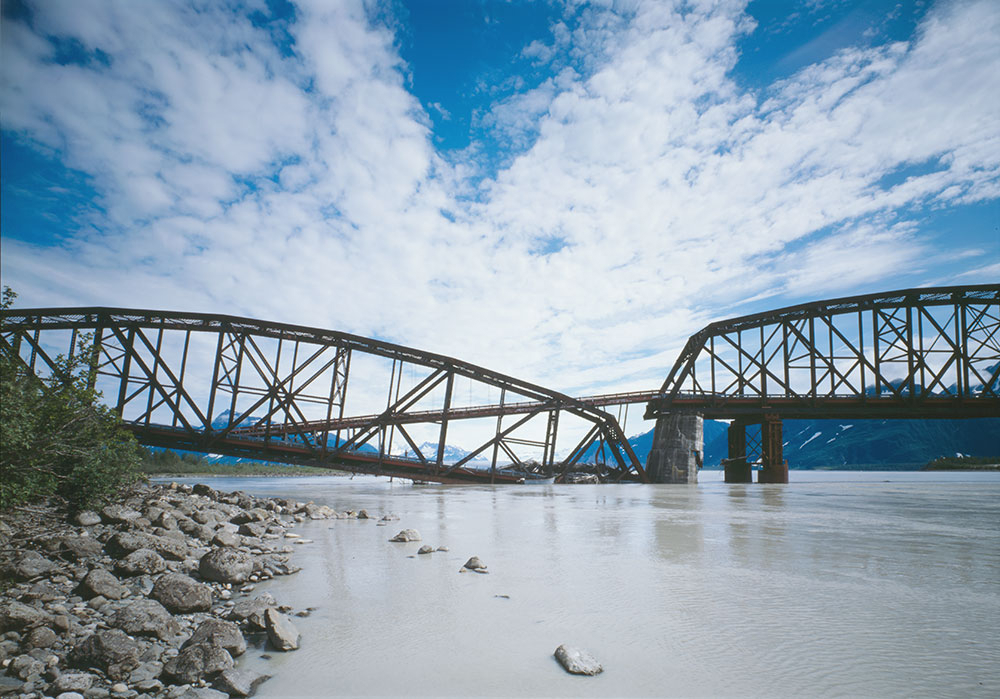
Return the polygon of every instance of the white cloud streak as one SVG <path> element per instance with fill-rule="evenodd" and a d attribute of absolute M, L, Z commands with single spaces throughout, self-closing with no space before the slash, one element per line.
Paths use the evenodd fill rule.
<path fill-rule="evenodd" d="M 295 43 L 284 53 L 267 29 L 213 2 L 192 7 L 168 3 L 33 3 L 34 24 L 4 23 L 2 127 L 58 153 L 69 167 L 86 172 L 101 197 L 86 226 L 57 248 L 3 240 L 3 276 L 31 305 L 106 304 L 236 313 L 373 335 L 455 356 L 562 390 L 582 393 L 657 386 L 686 335 L 751 298 L 812 298 L 933 279 L 936 250 L 919 225 L 919 208 L 995 200 L 1000 192 L 1000 63 L 996 42 L 1000 13 L 991 2 L 947 3 L 931 12 L 912 42 L 844 50 L 757 95 L 740 88 L 732 78 L 739 39 L 755 27 L 740 3 L 646 3 L 619 14 L 615 9 L 581 9 L 576 27 L 554 26 L 552 43 L 526 46 L 525 54 L 554 72 L 541 86 L 506 99 L 481 121 L 517 148 L 507 167 L 481 183 L 477 163 L 445 158 L 433 148 L 429 116 L 408 89 L 392 30 L 371 22 L 361 2 L 301 2 L 288 30 Z M 43 36 L 75 41 L 92 58 L 87 64 L 54 62 L 54 45 Z M 932 162 L 932 171 L 888 187 L 881 181 L 902 168 Z M 994 260 L 977 260 L 982 275 L 996 275 Z"/>

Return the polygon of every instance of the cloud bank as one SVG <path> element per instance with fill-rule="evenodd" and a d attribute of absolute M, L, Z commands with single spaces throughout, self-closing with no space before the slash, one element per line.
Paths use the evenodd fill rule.
<path fill-rule="evenodd" d="M 532 42 L 523 52 L 550 76 L 539 85 L 499 100 L 482 120 L 508 148 L 499 170 L 487 171 L 469 150 L 440 153 L 434 146 L 430 114 L 443 106 L 422 103 L 411 91 L 393 27 L 360 2 L 298 2 L 292 16 L 274 17 L 263 2 L 234 7 L 218 3 L 30 3 L 28 14 L 4 21 L 2 114 L 4 132 L 84 175 L 98 196 L 56 244 L 33 241 L 24 232 L 4 230 L 2 276 L 31 306 L 97 304 L 230 313 L 345 330 L 447 354 L 577 394 L 658 386 L 686 336 L 711 320 L 785 303 L 910 285 L 993 281 L 997 249 L 984 249 L 973 239 L 942 239 L 924 223 L 928 213 L 996 201 L 1000 193 L 1000 10 L 991 2 L 942 3 L 929 12 L 910 41 L 845 48 L 760 91 L 741 87 L 733 76 L 740 40 L 756 28 L 742 3 L 649 3 L 567 8 L 546 42 Z"/>

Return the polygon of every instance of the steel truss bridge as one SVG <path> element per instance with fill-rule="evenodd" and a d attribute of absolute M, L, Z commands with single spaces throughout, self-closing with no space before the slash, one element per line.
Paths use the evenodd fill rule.
<path fill-rule="evenodd" d="M 584 401 L 456 359 L 341 332 L 228 316 L 95 307 L 4 310 L 0 350 L 19 357 L 31 372 L 44 377 L 61 371 L 60 356 L 73 358 L 81 346 L 88 348 L 89 379 L 141 443 L 153 446 L 284 462 L 338 467 L 356 471 L 435 481 L 515 482 L 530 476 L 515 449 L 523 446 L 542 450 L 541 463 L 530 465 L 537 471 L 564 477 L 596 443 L 603 460 L 596 468 L 605 480 L 646 480 L 645 472 L 614 416 L 595 407 L 607 396 Z M 452 421 L 495 417 L 491 436 L 467 455 L 449 464 L 444 461 L 446 438 Z M 455 384 L 461 379 L 499 393 L 496 405 L 461 405 Z M 557 464 L 559 425 L 569 419 L 584 423 L 586 433 Z M 356 415 L 344 409 L 352 403 L 349 388 L 363 382 L 359 404 L 371 405 L 370 385 L 382 382 L 380 410 Z M 436 449 L 421 446 L 411 433 L 412 424 L 436 423 Z M 407 449 L 401 457 L 395 443 Z"/>
<path fill-rule="evenodd" d="M 695 412 L 705 417 L 734 419 L 729 438 L 729 453 L 735 480 L 749 479 L 748 456 L 763 464 L 762 478 L 787 481 L 787 468 L 782 457 L 781 418 L 967 418 L 1000 416 L 1000 285 L 969 286 L 913 289 L 814 302 L 713 323 L 690 337 L 660 389 L 660 396 L 647 403 L 646 418 L 661 418 L 674 413 Z M 756 444 L 747 445 L 746 425 L 761 425 Z"/>
<path fill-rule="evenodd" d="M 749 481 L 751 461 L 762 464 L 761 480 L 787 481 L 787 467 L 782 457 L 781 418 L 947 418 L 1000 416 L 1000 285 L 981 285 L 904 290 L 809 303 L 714 323 L 691 336 L 660 389 L 575 398 L 452 358 L 340 332 L 229 316 L 108 308 L 58 308 L 4 311 L 0 350 L 20 357 L 29 370 L 44 377 L 60 370 L 59 353 L 72 358 L 80 346 L 89 347 L 89 377 L 142 444 L 276 461 L 328 466 L 421 480 L 511 482 L 530 477 L 515 449 L 524 446 L 541 450 L 540 471 L 561 477 L 578 466 L 595 445 L 602 456 L 598 469 L 604 479 L 647 481 L 647 473 L 629 444 L 617 419 L 602 407 L 646 404 L 645 418 L 662 420 L 681 413 L 731 420 L 726 480 Z M 446 464 L 444 450 L 450 422 L 493 419 L 490 436 L 468 455 Z M 458 380 L 499 393 L 499 400 L 484 405 L 459 399 Z M 569 419 L 583 425 L 585 435 L 567 451 L 558 449 L 560 429 Z M 421 447 L 412 430 L 433 425 L 436 448 Z M 378 410 L 357 384 L 381 386 Z M 356 403 L 369 410 L 347 410 Z"/>

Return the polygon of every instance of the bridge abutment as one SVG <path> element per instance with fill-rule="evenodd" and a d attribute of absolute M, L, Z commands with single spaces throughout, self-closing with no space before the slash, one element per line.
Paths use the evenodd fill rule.
<path fill-rule="evenodd" d="M 647 475 L 652 482 L 663 483 L 697 483 L 698 469 L 702 466 L 704 444 L 703 419 L 701 414 L 686 412 L 671 412 L 657 418 L 652 446 L 646 464 Z"/>

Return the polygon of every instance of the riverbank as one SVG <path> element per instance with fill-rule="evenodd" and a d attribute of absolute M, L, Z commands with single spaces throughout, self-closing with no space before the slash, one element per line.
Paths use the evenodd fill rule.
<path fill-rule="evenodd" d="M 934 460 L 925 465 L 921 470 L 928 471 L 1000 471 L 1000 458 L 996 457 L 943 457 Z"/>
<path fill-rule="evenodd" d="M 331 476 L 342 477 L 352 475 L 347 471 L 317 467 L 269 464 L 256 462 L 231 464 L 214 464 L 203 460 L 196 462 L 176 462 L 160 468 L 154 464 L 144 463 L 140 470 L 146 477 L 155 478 L 226 477 L 289 477 L 312 476 Z"/>
<path fill-rule="evenodd" d="M 198 699 L 248 696 L 270 675 L 240 669 L 239 657 L 251 646 L 265 647 L 269 653 L 297 650 L 300 636 L 291 618 L 308 616 L 312 609 L 294 609 L 266 594 L 254 594 L 256 583 L 300 571 L 290 560 L 299 546 L 311 543 L 293 532 L 295 525 L 307 520 L 359 518 L 367 515 L 285 498 L 255 497 L 242 492 L 220 493 L 205 485 L 173 484 L 140 486 L 99 512 L 79 512 L 71 520 L 65 510 L 53 503 L 17 508 L 0 515 L 0 638 L 0 695 L 96 699 L 100 697 Z"/>

